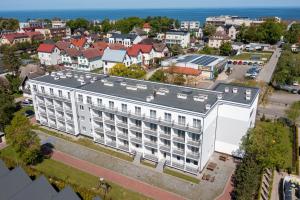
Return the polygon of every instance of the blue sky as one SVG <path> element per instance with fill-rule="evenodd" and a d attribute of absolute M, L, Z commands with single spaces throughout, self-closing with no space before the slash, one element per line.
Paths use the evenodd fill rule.
<path fill-rule="evenodd" d="M 2 0 L 0 10 L 21 10 L 52 9 L 98 9 L 115 8 L 119 9 L 126 8 L 197 8 L 210 8 L 239 7 L 300 7 L 300 0 Z"/>

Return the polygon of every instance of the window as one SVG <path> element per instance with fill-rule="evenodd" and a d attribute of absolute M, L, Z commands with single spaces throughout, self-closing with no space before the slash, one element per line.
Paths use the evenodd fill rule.
<path fill-rule="evenodd" d="M 156 111 L 154 110 L 150 110 L 150 118 L 156 118 Z"/>
<path fill-rule="evenodd" d="M 97 102 L 98 106 L 101 106 L 102 104 L 102 99 L 98 98 L 97 97 Z"/>
<path fill-rule="evenodd" d="M 150 129 L 156 131 L 157 129 L 157 124 L 150 123 Z"/>
<path fill-rule="evenodd" d="M 154 155 L 155 154 L 155 150 L 153 149 L 151 149 L 151 153 Z"/>
<path fill-rule="evenodd" d="M 136 105 L 135 110 L 135 114 L 137 115 L 141 115 L 141 107 L 137 107 Z"/>
<path fill-rule="evenodd" d="M 109 115 L 109 119 L 112 120 L 114 120 L 114 115 L 110 113 Z"/>
<path fill-rule="evenodd" d="M 68 92 L 68 99 L 71 99 L 70 92 Z"/>
<path fill-rule="evenodd" d="M 186 118 L 183 116 L 178 116 L 178 123 L 182 125 L 185 125 L 186 123 Z"/>
<path fill-rule="evenodd" d="M 122 117 L 122 122 L 127 124 L 127 118 L 126 117 Z"/>
<path fill-rule="evenodd" d="M 87 96 L 87 102 L 88 104 L 92 104 L 92 100 L 90 96 Z"/>
<path fill-rule="evenodd" d="M 60 90 L 58 90 L 59 97 L 62 97 L 62 91 Z"/>
<path fill-rule="evenodd" d="M 185 131 L 179 130 L 176 132 L 178 133 L 178 137 L 186 138 L 185 137 Z"/>
<path fill-rule="evenodd" d="M 180 160 L 180 156 L 177 156 L 177 160 Z"/>
<path fill-rule="evenodd" d="M 135 124 L 137 127 L 141 127 L 141 123 L 143 123 L 139 120 L 137 120 L 136 119 Z"/>
<path fill-rule="evenodd" d="M 122 104 L 122 112 L 127 112 L 127 104 Z"/>
<path fill-rule="evenodd" d="M 37 91 L 37 87 L 38 86 L 34 85 L 33 86 L 34 91 Z"/>
<path fill-rule="evenodd" d="M 41 89 L 42 93 L 45 93 L 45 89 L 42 85 Z"/>
<path fill-rule="evenodd" d="M 78 96 L 78 100 L 79 102 L 83 102 L 83 97 L 80 93 Z"/>
<path fill-rule="evenodd" d="M 171 114 L 169 113 L 165 113 L 165 121 L 171 122 Z"/>
<path fill-rule="evenodd" d="M 83 105 L 80 105 L 80 110 L 84 110 L 84 109 Z"/>
<path fill-rule="evenodd" d="M 83 131 L 86 131 L 86 127 L 82 126 L 84 127 L 82 127 Z"/>
<path fill-rule="evenodd" d="M 53 95 L 54 94 L 53 89 L 54 88 L 50 88 L 50 95 Z"/>
<path fill-rule="evenodd" d="M 198 128 L 202 127 L 201 126 L 201 120 L 197 119 L 193 119 L 193 127 Z"/>
<path fill-rule="evenodd" d="M 123 128 L 122 131 L 122 133 L 127 135 L 128 133 L 128 129 Z"/>
<path fill-rule="evenodd" d="M 109 108 L 112 109 L 114 108 L 114 102 L 113 101 L 109 101 Z"/>
<path fill-rule="evenodd" d="M 171 134 L 171 128 L 169 127 L 164 127 L 164 133 L 167 134 Z"/>

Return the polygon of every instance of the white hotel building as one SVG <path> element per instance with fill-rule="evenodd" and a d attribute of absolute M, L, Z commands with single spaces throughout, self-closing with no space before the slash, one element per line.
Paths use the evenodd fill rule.
<path fill-rule="evenodd" d="M 248 129 L 254 126 L 259 92 L 258 88 L 249 88 L 224 84 L 220 84 L 213 90 L 208 90 L 184 87 L 138 80 L 122 78 L 76 71 L 67 70 L 36 78 L 29 81 L 33 99 L 36 118 L 40 124 L 77 136 L 81 134 L 92 139 L 97 143 L 132 154 L 137 154 L 151 161 L 164 163 L 168 166 L 194 174 L 203 170 L 214 151 L 236 155 L 239 151 L 239 147 L 242 137 L 246 134 Z"/>

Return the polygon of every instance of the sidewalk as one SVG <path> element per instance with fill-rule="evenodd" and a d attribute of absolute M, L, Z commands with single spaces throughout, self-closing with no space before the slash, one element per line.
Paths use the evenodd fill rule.
<path fill-rule="evenodd" d="M 156 187 L 145 183 L 117 173 L 113 171 L 100 167 L 86 161 L 78 159 L 67 154 L 55 150 L 53 153 L 52 158 L 53 159 L 60 162 L 91 174 L 105 179 L 113 182 L 122 186 L 126 188 L 145 195 L 151 198 L 158 200 L 183 200 L 184 198 L 177 195 L 173 193 L 162 190 Z"/>

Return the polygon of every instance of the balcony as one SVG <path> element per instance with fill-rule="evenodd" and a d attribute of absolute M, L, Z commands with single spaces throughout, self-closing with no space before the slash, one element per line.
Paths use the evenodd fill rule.
<path fill-rule="evenodd" d="M 129 146 L 125 145 L 119 145 L 118 148 L 124 151 L 129 152 Z"/>
<path fill-rule="evenodd" d="M 45 107 L 45 102 L 42 101 L 38 101 L 38 105 L 44 107 Z"/>
<path fill-rule="evenodd" d="M 197 140 L 187 139 L 187 144 L 193 146 L 199 147 L 200 145 L 200 140 L 196 141 Z"/>
<path fill-rule="evenodd" d="M 54 105 L 52 104 L 47 103 L 46 106 L 47 108 L 54 109 Z"/>
<path fill-rule="evenodd" d="M 172 163 L 172 167 L 182 170 L 184 170 L 184 164 L 173 161 Z"/>
<path fill-rule="evenodd" d="M 136 137 L 132 137 L 130 138 L 131 142 L 138 144 L 142 144 L 142 138 Z"/>
<path fill-rule="evenodd" d="M 141 132 L 142 132 L 142 128 L 140 126 L 132 125 L 131 124 L 130 128 L 132 131 Z"/>
<path fill-rule="evenodd" d="M 194 175 L 198 174 L 199 171 L 198 168 L 194 167 L 186 166 L 186 171 L 192 174 L 196 174 Z"/>
<path fill-rule="evenodd" d="M 60 101 L 71 102 L 71 100 L 64 96 L 59 96 L 52 94 L 43 93 L 38 91 L 36 91 L 36 95 L 39 96 L 48 98 L 53 99 Z"/>
<path fill-rule="evenodd" d="M 47 117 L 47 116 L 46 112 L 40 110 L 39 113 L 41 116 Z"/>
<path fill-rule="evenodd" d="M 57 115 L 57 120 L 64 122 L 65 122 L 65 120 L 64 116 L 61 116 Z"/>
<path fill-rule="evenodd" d="M 113 136 L 111 137 L 116 137 L 116 133 L 115 130 L 108 130 L 106 129 L 105 131 L 106 135 Z"/>
<path fill-rule="evenodd" d="M 107 145 L 112 147 L 116 147 L 116 141 L 107 141 L 106 144 Z"/>
<path fill-rule="evenodd" d="M 54 113 L 48 113 L 49 118 L 54 119 L 56 119 L 56 117 Z"/>
<path fill-rule="evenodd" d="M 196 152 L 188 152 L 186 156 L 188 158 L 194 159 L 195 160 L 199 160 L 200 156 L 199 151 L 198 153 Z"/>
<path fill-rule="evenodd" d="M 94 129 L 96 133 L 104 133 L 103 127 L 95 127 Z"/>
<path fill-rule="evenodd" d="M 119 127 L 128 129 L 128 123 L 122 122 L 117 122 L 117 126 Z"/>
<path fill-rule="evenodd" d="M 75 130 L 71 128 L 67 128 L 67 132 L 73 134 L 75 133 Z"/>
<path fill-rule="evenodd" d="M 72 124 L 74 123 L 73 118 L 67 118 L 66 121 L 67 123 Z"/>
<path fill-rule="evenodd" d="M 59 111 L 63 111 L 63 107 L 61 106 L 55 105 L 55 109 Z"/>
<path fill-rule="evenodd" d="M 71 114 L 73 114 L 72 108 L 66 107 L 65 108 L 65 112 Z"/>
<path fill-rule="evenodd" d="M 145 129 L 144 131 L 144 135 L 145 134 L 152 136 L 157 137 L 157 130 L 147 129 Z"/>
<path fill-rule="evenodd" d="M 103 121 L 107 124 L 115 126 L 113 125 L 115 125 L 115 121 L 111 119 L 106 119 Z"/>
<path fill-rule="evenodd" d="M 54 128 L 58 128 L 57 127 L 56 123 L 50 123 L 50 127 Z"/>
<path fill-rule="evenodd" d="M 160 144 L 160 150 L 166 152 L 170 152 L 171 150 L 171 146 L 163 144 Z"/>
<path fill-rule="evenodd" d="M 182 149 L 174 148 L 172 152 L 172 153 L 180 156 L 184 156 L 184 149 Z"/>
<path fill-rule="evenodd" d="M 65 132 L 66 130 L 66 128 L 62 126 L 60 126 L 59 125 L 58 130 L 63 131 Z"/>
<path fill-rule="evenodd" d="M 120 133 L 119 131 L 118 136 L 118 138 L 128 141 L 128 134 Z"/>
<path fill-rule="evenodd" d="M 150 141 L 146 141 L 145 140 L 144 145 L 148 147 L 157 149 L 157 142 Z"/>
<path fill-rule="evenodd" d="M 104 121 L 103 120 L 102 116 L 93 116 L 94 121 L 100 122 Z"/>
<path fill-rule="evenodd" d="M 101 144 L 104 144 L 104 138 L 102 137 L 97 137 L 99 138 L 95 138 L 94 141 Z"/>
<path fill-rule="evenodd" d="M 148 160 L 155 161 L 153 162 L 158 162 L 158 159 L 155 155 L 151 154 L 147 154 L 145 153 L 143 157 Z"/>
<path fill-rule="evenodd" d="M 40 121 L 40 125 L 41 124 L 45 126 L 48 126 L 48 122 L 46 121 Z"/>
<path fill-rule="evenodd" d="M 160 132 L 159 135 L 160 138 L 163 139 L 170 140 L 171 139 L 171 135 L 169 134 L 164 133 L 166 132 Z"/>
<path fill-rule="evenodd" d="M 183 143 L 184 144 L 185 143 L 185 139 L 183 137 L 173 136 L 173 141 L 179 143 Z"/>

